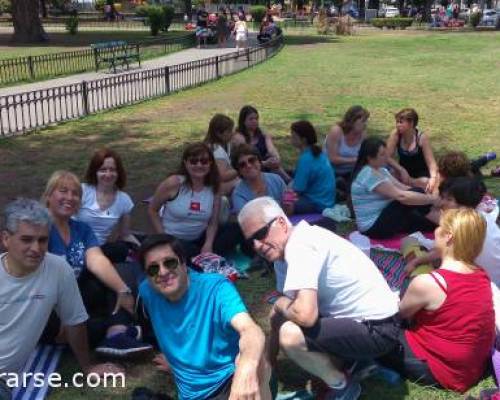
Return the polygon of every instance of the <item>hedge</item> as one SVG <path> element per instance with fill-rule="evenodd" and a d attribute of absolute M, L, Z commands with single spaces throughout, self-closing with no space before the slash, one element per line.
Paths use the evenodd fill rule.
<path fill-rule="evenodd" d="M 385 27 L 394 29 L 397 28 L 404 29 L 412 25 L 413 21 L 413 18 L 372 18 L 371 21 L 372 25 L 378 28 L 382 28 Z"/>

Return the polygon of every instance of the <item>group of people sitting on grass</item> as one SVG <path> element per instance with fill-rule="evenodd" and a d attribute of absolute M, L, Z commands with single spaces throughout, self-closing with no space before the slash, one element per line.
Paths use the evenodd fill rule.
<path fill-rule="evenodd" d="M 357 399 L 361 392 L 360 381 L 382 364 L 419 383 L 464 392 L 485 375 L 495 341 L 495 302 L 500 282 L 500 229 L 497 224 L 498 206 L 477 174 L 483 159 L 472 162 L 461 152 L 448 152 L 436 162 L 428 136 L 418 129 L 418 114 L 411 108 L 396 113 L 396 127 L 387 142 L 366 134 L 369 112 L 355 105 L 332 127 L 321 148 L 314 126 L 305 119 L 290 125 L 290 143 L 300 152 L 293 171 L 285 168 L 271 135 L 260 128 L 258 111 L 252 105 L 241 108 L 236 129 L 233 119 L 219 113 L 210 120 L 205 140 L 187 145 L 176 170 L 165 178 L 148 201 L 148 213 L 154 235 L 132 235 L 129 228 L 133 201 L 126 192 L 126 172 L 120 156 L 111 149 L 98 149 L 90 160 L 83 183 L 70 171 L 56 171 L 49 179 L 40 201 L 20 198 L 7 205 L 1 239 L 6 253 L 0 254 L 0 399 L 10 399 L 9 374 L 19 372 L 38 343 L 68 343 L 85 374 L 123 371 L 113 363 L 91 364 L 90 349 L 106 357 L 126 357 L 158 348 L 162 355 L 154 360 L 162 370 L 172 370 L 180 399 L 272 399 L 276 394 L 275 369 L 280 348 L 288 358 L 324 383 L 322 399 Z M 435 262 L 436 270 L 415 276 L 401 297 L 391 290 L 374 262 L 354 244 L 335 233 L 335 225 L 322 219 L 312 225 L 304 219 L 294 226 L 289 219 L 294 214 L 318 214 L 334 206 L 339 197 L 348 200 L 359 231 L 373 238 L 387 238 L 399 233 L 435 232 L 432 250 L 407 262 L 407 273 L 424 263 Z M 191 261 L 194 256 L 213 253 L 228 256 L 238 248 L 252 258 L 273 264 L 279 296 L 272 306 L 268 338 L 254 321 L 235 286 L 221 274 L 201 273 Z"/>

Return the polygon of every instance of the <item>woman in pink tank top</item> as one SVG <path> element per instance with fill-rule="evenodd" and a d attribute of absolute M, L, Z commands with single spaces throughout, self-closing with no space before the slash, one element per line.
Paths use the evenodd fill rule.
<path fill-rule="evenodd" d="M 439 269 L 429 274 L 416 276 L 410 284 L 400 304 L 400 317 L 410 320 L 410 326 L 401 336 L 401 345 L 397 355 L 392 354 L 388 363 L 408 378 L 424 384 L 439 386 L 455 391 L 464 392 L 477 382 L 482 376 L 489 360 L 495 337 L 494 315 L 491 286 L 488 276 L 484 270 L 474 265 L 473 261 L 482 250 L 486 229 L 486 223 L 479 213 L 471 209 L 456 209 L 447 211 L 441 216 L 440 225 L 435 231 L 436 245 L 441 254 L 442 264 Z"/>

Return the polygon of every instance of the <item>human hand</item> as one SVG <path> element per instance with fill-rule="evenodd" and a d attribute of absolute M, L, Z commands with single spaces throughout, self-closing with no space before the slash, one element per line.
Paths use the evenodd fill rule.
<path fill-rule="evenodd" d="M 407 262 L 406 263 L 404 270 L 404 272 L 408 275 L 410 275 L 419 265 L 417 258 L 413 258 Z"/>
<path fill-rule="evenodd" d="M 280 165 L 280 162 L 278 158 L 274 157 L 270 157 L 264 161 L 263 164 L 266 168 L 268 168 L 272 170 L 278 169 Z"/>
<path fill-rule="evenodd" d="M 257 374 L 258 362 L 245 362 L 240 359 L 237 363 L 236 370 L 233 378 L 229 400 L 261 400 L 258 373 Z"/>
<path fill-rule="evenodd" d="M 117 299 L 115 307 L 112 314 L 116 314 L 120 308 L 122 308 L 132 315 L 134 314 L 135 303 L 135 299 L 131 293 L 127 293 L 123 292 L 121 293 L 117 293 Z"/>
<path fill-rule="evenodd" d="M 426 193 L 433 193 L 437 183 L 437 178 L 435 177 L 430 177 L 427 183 L 425 190 Z"/>
<path fill-rule="evenodd" d="M 163 353 L 158 353 L 153 359 L 153 365 L 154 363 L 156 369 L 165 373 L 169 373 L 171 372 L 171 368 L 166 358 Z"/>
<path fill-rule="evenodd" d="M 200 254 L 209 253 L 213 253 L 213 249 L 211 244 L 205 243 L 202 247 L 200 251 Z"/>

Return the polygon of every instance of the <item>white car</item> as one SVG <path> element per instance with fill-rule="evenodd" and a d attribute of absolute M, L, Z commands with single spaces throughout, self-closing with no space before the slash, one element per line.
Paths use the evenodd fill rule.
<path fill-rule="evenodd" d="M 379 16 L 382 17 L 390 18 L 393 17 L 398 17 L 400 14 L 399 9 L 395 7 L 389 7 L 391 6 L 383 8 L 380 12 L 379 10 Z"/>
<path fill-rule="evenodd" d="M 484 9 L 482 16 L 481 23 L 481 25 L 490 26 L 496 26 L 497 22 L 497 20 L 500 16 L 497 10 L 491 9 Z"/>

